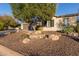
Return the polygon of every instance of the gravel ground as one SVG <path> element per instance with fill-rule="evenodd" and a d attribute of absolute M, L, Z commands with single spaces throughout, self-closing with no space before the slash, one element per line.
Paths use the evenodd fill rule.
<path fill-rule="evenodd" d="M 50 40 L 52 39 L 43 39 L 45 38 L 41 39 L 37 38 L 39 39 L 32 39 L 28 44 L 24 44 L 22 43 L 23 37 L 20 37 L 25 34 L 21 32 L 20 32 L 19 33 L 15 33 L 7 35 L 8 36 L 0 37 L 0 44 L 5 46 L 11 49 L 20 53 L 24 55 L 35 56 L 79 56 L 79 42 L 76 41 L 70 38 L 65 36 L 61 36 L 59 40 L 55 41 Z"/>

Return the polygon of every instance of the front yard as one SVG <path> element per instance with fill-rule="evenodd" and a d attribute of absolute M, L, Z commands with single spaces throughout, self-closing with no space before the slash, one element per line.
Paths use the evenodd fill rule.
<path fill-rule="evenodd" d="M 64 56 L 62 55 L 67 56 L 74 55 L 78 56 L 77 55 L 79 56 L 79 42 L 76 41 L 70 38 L 65 36 L 61 36 L 59 39 L 59 40 L 54 41 L 50 39 L 44 39 L 46 38 L 39 39 L 41 38 L 35 39 L 31 39 L 31 41 L 29 43 L 25 44 L 22 42 L 24 38 L 24 37 L 21 36 L 26 35 L 22 32 L 18 32 L 18 33 L 9 34 L 9 35 L 2 37 L 0 37 L 0 44 L 9 48 L 20 53 L 24 55 L 35 56 L 33 55 L 40 56 L 44 55 L 42 56 L 46 55 L 45 56 L 47 55 L 48 57 L 48 55 L 57 56 Z M 51 33 L 48 32 L 43 32 L 49 34 Z M 52 33 L 50 34 L 56 34 L 54 33 L 50 32 Z"/>

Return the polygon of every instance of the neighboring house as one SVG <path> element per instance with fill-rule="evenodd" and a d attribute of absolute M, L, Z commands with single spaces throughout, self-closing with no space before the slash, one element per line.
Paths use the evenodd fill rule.
<path fill-rule="evenodd" d="M 61 31 L 62 29 L 62 27 L 63 23 L 66 27 L 67 25 L 76 26 L 77 23 L 75 22 L 79 21 L 78 18 L 79 18 L 79 14 L 77 13 L 75 14 L 69 14 L 60 16 L 56 16 L 52 17 L 52 19 L 51 20 L 46 22 L 46 26 L 43 27 L 43 31 Z"/>

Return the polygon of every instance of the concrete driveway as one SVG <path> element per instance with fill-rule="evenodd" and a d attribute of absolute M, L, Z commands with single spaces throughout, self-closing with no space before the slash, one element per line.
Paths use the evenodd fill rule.
<path fill-rule="evenodd" d="M 0 46 L 0 56 L 23 56 L 23 55 L 10 49 L 1 45 Z"/>

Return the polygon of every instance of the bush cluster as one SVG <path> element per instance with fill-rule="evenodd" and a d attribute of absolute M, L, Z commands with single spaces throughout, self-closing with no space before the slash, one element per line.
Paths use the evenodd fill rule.
<path fill-rule="evenodd" d="M 75 31 L 74 28 L 75 27 L 69 26 L 65 27 L 64 26 L 63 32 L 66 33 L 71 33 Z"/>
<path fill-rule="evenodd" d="M 4 16 L 0 17 L 0 30 L 5 29 L 3 28 L 8 29 L 8 25 L 9 26 L 13 28 L 17 27 L 18 26 L 14 19 L 10 16 Z"/>
<path fill-rule="evenodd" d="M 77 23 L 77 25 L 75 29 L 78 34 L 79 32 L 79 23 Z"/>
<path fill-rule="evenodd" d="M 0 22 L 0 30 L 3 30 L 4 26 L 4 24 L 1 20 Z"/>

